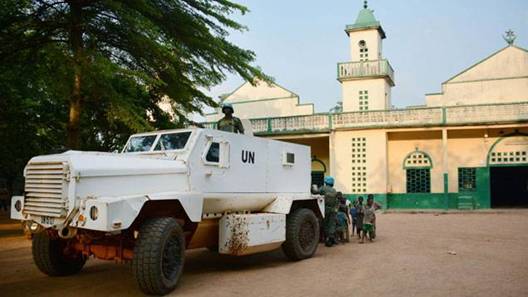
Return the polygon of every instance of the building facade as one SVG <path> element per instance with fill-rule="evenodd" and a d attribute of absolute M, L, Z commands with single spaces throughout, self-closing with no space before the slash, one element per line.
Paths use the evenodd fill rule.
<path fill-rule="evenodd" d="M 442 83 L 442 93 L 426 94 L 426 105 L 418 108 L 393 109 L 391 101 L 391 89 L 395 84 L 394 71 L 388 60 L 383 57 L 382 42 L 387 37 L 379 21 L 365 3 L 354 24 L 346 26 L 345 31 L 350 41 L 350 61 L 337 64 L 337 77 L 342 89 L 342 108 L 328 113 L 314 113 L 313 105 L 300 103 L 299 96 L 277 85 L 258 82 L 255 86 L 247 83 L 222 99 L 234 104 L 237 116 L 250 119 L 255 135 L 309 145 L 312 150 L 312 177 L 314 183 L 321 183 L 324 175 L 333 175 L 336 180 L 336 188 L 352 198 L 372 193 L 383 208 L 442 209 L 473 209 L 497 207 L 528 206 L 528 51 L 515 45 L 511 31 L 507 39 L 507 46 Z M 220 116 L 218 112 L 206 116 L 212 128 Z"/>

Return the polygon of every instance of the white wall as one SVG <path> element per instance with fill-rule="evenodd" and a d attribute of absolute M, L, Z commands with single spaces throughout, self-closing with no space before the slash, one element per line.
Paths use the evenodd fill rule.
<path fill-rule="evenodd" d="M 223 101 L 232 103 L 246 101 L 250 100 L 255 101 L 264 99 L 277 98 L 289 97 L 293 96 L 297 96 L 296 94 L 279 86 L 275 84 L 270 84 L 261 81 L 257 81 L 256 85 L 252 85 L 248 82 L 246 82 L 232 93 L 227 96 Z"/>
<path fill-rule="evenodd" d="M 234 115 L 240 118 L 249 119 L 272 117 L 280 117 L 302 115 L 309 115 L 314 113 L 314 109 L 312 104 L 298 104 L 300 98 L 296 97 L 291 97 L 289 98 L 255 101 L 248 101 L 241 103 L 232 103 L 235 111 Z M 212 114 L 206 115 L 206 121 L 216 121 L 223 117 L 223 115 L 219 109 L 216 114 Z"/>
<path fill-rule="evenodd" d="M 390 109 L 390 98 L 391 88 L 384 78 L 379 78 L 375 79 L 342 81 L 343 110 L 344 112 L 359 111 L 359 100 L 358 98 L 360 90 L 368 90 L 369 95 L 368 102 L 368 110 L 383 110 Z"/>
<path fill-rule="evenodd" d="M 273 117 L 281 117 L 303 115 L 310 115 L 314 113 L 314 108 L 313 104 L 301 104 L 299 96 L 292 92 L 276 84 L 270 84 L 259 81 L 255 85 L 251 85 L 248 81 L 235 90 L 224 99 L 223 102 L 232 104 L 235 111 L 235 116 L 240 118 L 249 119 Z M 215 113 L 204 115 L 207 122 L 217 121 L 224 116 L 219 107 Z"/>
<path fill-rule="evenodd" d="M 349 33 L 350 43 L 350 55 L 351 61 L 356 62 L 360 60 L 360 56 L 359 48 L 358 44 L 360 40 L 365 40 L 369 55 L 368 60 L 378 60 L 382 59 L 382 40 L 380 35 L 377 29 L 373 29 L 371 30 L 357 31 Z"/>
<path fill-rule="evenodd" d="M 528 101 L 528 53 L 526 50 L 511 46 L 500 51 L 471 67 L 443 84 L 441 93 L 426 95 L 426 101 L 428 106 L 443 106 L 500 103 L 517 102 Z"/>

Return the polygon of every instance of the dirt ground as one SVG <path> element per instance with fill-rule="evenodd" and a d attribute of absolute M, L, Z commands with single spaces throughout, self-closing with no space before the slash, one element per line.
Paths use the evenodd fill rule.
<path fill-rule="evenodd" d="M 331 248 L 320 246 L 314 258 L 299 262 L 288 262 L 280 251 L 240 258 L 216 255 L 204 250 L 191 251 L 187 254 L 185 272 L 178 288 L 172 295 L 177 296 L 400 296 L 528 296 L 528 210 L 493 213 L 451 214 L 404 214 L 398 213 L 378 214 L 378 237 L 374 243 L 360 245 L 356 242 Z M 51 278 L 40 273 L 32 263 L 30 244 L 14 229 L 18 225 L 9 225 L 4 221 L 0 226 L 0 296 L 140 296 L 131 272 L 126 265 L 119 265 L 91 259 L 81 273 L 73 277 Z M 447 251 L 455 251 L 457 255 L 451 255 Z"/>

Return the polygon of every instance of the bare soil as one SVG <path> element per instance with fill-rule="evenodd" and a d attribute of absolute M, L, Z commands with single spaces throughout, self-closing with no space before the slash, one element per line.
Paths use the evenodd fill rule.
<path fill-rule="evenodd" d="M 185 272 L 178 288 L 172 295 L 177 296 L 400 296 L 528 296 L 528 210 L 494 213 L 450 214 L 378 214 L 377 238 L 374 243 L 358 244 L 356 240 L 351 243 L 330 248 L 320 246 L 314 258 L 298 262 L 289 262 L 280 251 L 244 257 L 233 257 L 217 255 L 203 249 L 187 252 Z M 128 266 L 91 259 L 80 274 L 71 277 L 51 278 L 40 273 L 32 263 L 30 243 L 17 229 L 19 224 L 0 219 L 0 296 L 141 296 Z M 453 250 L 457 255 L 448 253 Z"/>

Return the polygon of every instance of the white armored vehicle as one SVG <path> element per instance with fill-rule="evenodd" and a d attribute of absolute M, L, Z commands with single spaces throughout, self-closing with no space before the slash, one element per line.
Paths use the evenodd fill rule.
<path fill-rule="evenodd" d="M 35 263 L 42 272 L 51 276 L 69 275 L 80 271 L 89 257 L 124 262 L 131 261 L 135 277 L 141 290 L 149 294 L 165 294 L 174 289 L 182 273 L 185 249 L 208 248 L 222 254 L 243 255 L 272 250 L 281 247 L 288 257 L 295 260 L 311 257 L 317 249 L 319 238 L 319 220 L 324 214 L 322 197 L 310 195 L 310 148 L 305 146 L 214 130 L 193 128 L 132 135 L 121 153 L 105 153 L 70 151 L 62 154 L 33 157 L 25 168 L 25 194 L 12 199 L 12 218 L 20 220 L 34 233 L 32 250 Z"/>

